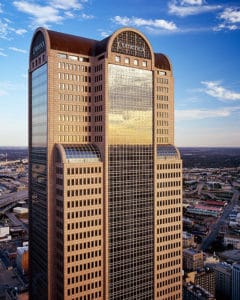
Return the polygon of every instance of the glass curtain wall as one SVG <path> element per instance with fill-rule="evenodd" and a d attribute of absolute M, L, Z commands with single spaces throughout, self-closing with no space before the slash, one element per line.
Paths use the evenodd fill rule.
<path fill-rule="evenodd" d="M 154 245 L 153 194 L 153 149 L 152 145 L 153 121 L 152 72 L 138 69 L 110 64 L 108 69 L 109 73 L 109 144 L 109 280 L 109 299 L 119 300 L 124 299 L 153 299 L 154 273 L 153 249 Z"/>
<path fill-rule="evenodd" d="M 30 248 L 31 254 L 30 267 L 32 279 L 32 285 L 31 289 L 32 295 L 32 299 L 43 299 L 47 294 L 47 275 L 48 269 L 47 265 L 48 245 L 47 236 L 48 238 L 47 225 L 48 224 L 47 217 L 48 213 L 47 212 L 47 63 L 32 73 L 32 121 L 32 133 L 30 149 L 30 198 L 30 216 L 31 220 L 30 237 Z"/>

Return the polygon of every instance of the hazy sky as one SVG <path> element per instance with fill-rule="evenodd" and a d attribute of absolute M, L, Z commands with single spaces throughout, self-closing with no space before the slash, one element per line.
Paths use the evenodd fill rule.
<path fill-rule="evenodd" d="M 240 146 L 240 1 L 202 0 L 119 0 L 112 1 L 82 0 L 15 1 L 3 0 L 0 4 L 0 128 L 0 146 L 14 145 L 27 145 L 27 85 L 28 55 L 31 39 L 36 28 L 42 26 L 58 31 L 100 40 L 121 27 L 133 27 L 141 31 L 150 42 L 155 52 L 165 53 L 172 62 L 175 80 L 175 138 L 177 146 Z"/>

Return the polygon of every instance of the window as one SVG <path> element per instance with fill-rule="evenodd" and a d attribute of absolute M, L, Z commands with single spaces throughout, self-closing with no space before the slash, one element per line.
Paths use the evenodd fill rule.
<path fill-rule="evenodd" d="M 147 61 L 143 61 L 142 64 L 143 67 L 147 67 Z"/>
<path fill-rule="evenodd" d="M 68 58 L 67 57 L 67 55 L 63 53 L 58 53 L 58 57 L 64 59 Z"/>
<path fill-rule="evenodd" d="M 71 60 L 77 61 L 78 60 L 78 56 L 73 55 L 69 55 L 68 58 Z"/>
<path fill-rule="evenodd" d="M 125 59 L 125 63 L 128 64 L 130 63 L 130 60 L 127 56 Z"/>
<path fill-rule="evenodd" d="M 139 63 L 140 62 L 136 59 L 134 59 L 134 63 L 133 61 L 134 65 L 138 65 Z"/>
<path fill-rule="evenodd" d="M 120 62 L 120 56 L 115 56 L 115 62 Z"/>

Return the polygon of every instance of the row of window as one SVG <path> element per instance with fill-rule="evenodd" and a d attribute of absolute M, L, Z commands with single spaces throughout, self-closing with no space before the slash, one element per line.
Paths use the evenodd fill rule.
<path fill-rule="evenodd" d="M 159 290 L 161 291 L 157 292 L 158 297 L 161 297 L 158 299 L 167 300 L 175 300 L 180 299 L 181 295 L 180 293 L 175 295 L 177 297 L 169 296 L 169 295 L 180 290 L 181 290 L 181 285 L 174 285 L 174 286 L 166 288 L 163 290 Z M 166 298 L 163 298 L 165 294 Z"/>
<path fill-rule="evenodd" d="M 132 59 L 131 61 L 129 57 L 125 57 L 124 59 L 124 63 L 127 64 L 133 63 L 133 65 L 138 66 L 139 66 L 139 60 L 137 59 L 133 59 L 133 62 Z M 121 61 L 121 56 L 115 56 L 115 62 L 120 63 Z M 147 61 L 142 61 L 142 65 L 143 67 L 147 67 Z"/>
<path fill-rule="evenodd" d="M 169 138 L 167 137 L 157 137 L 156 142 L 159 144 L 169 144 Z"/>
<path fill-rule="evenodd" d="M 61 93 L 58 95 L 58 99 L 62 101 L 72 101 L 76 102 L 91 103 L 91 97 L 89 96 L 76 94 L 72 95 L 74 94 L 66 94 Z"/>
<path fill-rule="evenodd" d="M 181 233 L 172 233 L 174 234 L 169 234 L 165 236 L 159 236 L 158 239 L 158 243 L 164 243 L 162 242 L 172 241 L 177 239 L 181 239 Z M 157 252 L 161 251 L 159 249 L 161 248 L 157 247 Z M 159 234 L 159 228 L 157 231 L 157 234 Z"/>
<path fill-rule="evenodd" d="M 58 131 L 61 132 L 76 132 L 74 133 L 78 132 L 78 134 L 81 133 L 85 132 L 86 133 L 90 133 L 91 131 L 91 126 L 87 126 L 73 125 L 58 125 Z"/>
<path fill-rule="evenodd" d="M 62 104 L 60 105 L 59 106 L 59 110 L 61 111 L 65 111 L 82 112 L 91 112 L 91 106 L 85 105 L 80 105 L 66 104 Z"/>
<path fill-rule="evenodd" d="M 67 252 L 69 252 L 73 253 L 79 250 L 85 249 L 89 249 L 90 245 L 89 247 L 90 244 L 92 248 L 95 247 L 101 246 L 101 240 L 99 239 L 95 239 L 95 241 L 91 239 L 91 243 L 90 241 L 88 242 L 84 242 L 77 244 L 79 243 L 68 245 L 67 248 Z"/>
<path fill-rule="evenodd" d="M 86 174 L 91 174 L 100 173 L 102 172 L 102 168 L 100 167 L 85 167 L 81 168 L 67 168 L 67 174 L 69 175 Z"/>
<path fill-rule="evenodd" d="M 102 74 L 98 74 L 100 75 L 95 76 L 95 83 L 101 81 L 102 81 Z"/>
<path fill-rule="evenodd" d="M 58 67 L 59 69 L 75 71 L 80 72 L 86 72 L 90 73 L 91 71 L 91 67 L 84 65 L 74 64 L 63 62 L 58 62 Z"/>
<path fill-rule="evenodd" d="M 157 164 L 157 170 L 165 170 L 172 169 L 170 170 L 175 169 L 181 169 L 181 164 L 179 163 L 170 163 L 166 164 Z"/>
<path fill-rule="evenodd" d="M 159 201 L 157 201 L 157 205 L 158 207 L 163 206 L 172 205 L 181 204 L 182 200 L 181 202 L 181 198 L 174 198 L 170 199 L 162 199 Z"/>
<path fill-rule="evenodd" d="M 167 120 L 157 120 L 157 126 L 169 126 L 169 121 Z"/>
<path fill-rule="evenodd" d="M 44 63 L 45 59 L 45 54 L 41 54 L 43 55 L 39 55 L 36 59 L 33 60 L 31 64 L 32 66 L 32 68 L 37 68 L 35 67 L 42 65 L 40 64 Z"/>
<path fill-rule="evenodd" d="M 60 73 L 59 71 L 58 75 L 58 79 L 62 80 L 66 80 L 82 82 L 91 82 L 91 78 L 90 76 L 82 75 L 78 75 L 70 73 Z"/>
<path fill-rule="evenodd" d="M 166 73 L 168 72 L 164 71 L 157 70 L 157 74 L 161 76 L 166 76 L 168 74 Z"/>
<path fill-rule="evenodd" d="M 72 266 L 67 268 L 67 274 L 68 274 L 77 273 L 75 272 L 90 270 L 92 268 L 94 268 L 101 267 L 102 263 L 102 261 L 100 260 L 97 260 L 93 261 L 86 263 Z"/>
<path fill-rule="evenodd" d="M 101 226 L 102 222 L 102 220 L 100 219 L 93 219 L 95 220 L 90 220 L 86 221 L 76 222 L 68 223 L 67 226 L 67 230 L 72 230 L 82 228 L 87 228 L 92 227 Z"/>
<path fill-rule="evenodd" d="M 85 295 L 74 297 L 72 297 L 76 295 L 74 294 L 78 294 L 82 292 L 91 291 L 90 286 L 91 288 L 91 284 L 89 284 L 82 286 L 78 287 L 80 288 L 76 287 L 71 289 L 68 289 L 68 293 L 67 291 L 68 296 L 72 295 L 71 300 L 89 300 L 98 299 L 102 299 L 102 292 L 100 291 L 95 291 L 93 294 L 92 292 L 86 295 Z"/>
<path fill-rule="evenodd" d="M 103 100 L 102 94 L 95 96 L 95 97 L 94 100 L 95 98 L 95 103 L 99 102 Z"/>
<path fill-rule="evenodd" d="M 90 178 L 73 178 L 70 180 L 69 178 L 67 181 L 67 185 L 70 186 L 78 185 L 93 184 L 97 184 L 102 182 L 102 178 L 100 177 L 92 177 Z"/>
<path fill-rule="evenodd" d="M 78 232 L 74 234 L 75 233 L 69 234 L 67 236 L 67 241 L 76 241 L 92 237 L 97 237 L 102 235 L 102 233 L 101 229 L 97 230 L 93 230 L 85 232 L 82 232 L 78 233 Z M 90 253 L 88 253 L 88 257 L 86 258 L 90 258 Z M 85 255 L 84 258 L 85 259 L 86 259 Z M 84 255 L 86 254 L 85 252 Z"/>
<path fill-rule="evenodd" d="M 164 109 L 168 110 L 169 109 L 169 105 L 164 103 L 163 104 L 161 103 L 157 103 L 157 109 Z"/>
<path fill-rule="evenodd" d="M 162 216 L 171 214 L 181 212 L 181 207 L 175 207 L 173 208 L 161 209 L 157 211 L 157 215 L 159 216 L 164 215 Z"/>
<path fill-rule="evenodd" d="M 157 288 L 165 287 L 170 285 L 174 283 L 181 282 L 181 276 L 175 276 L 170 278 L 169 278 L 165 280 L 158 281 L 157 284 Z"/>
<path fill-rule="evenodd" d="M 164 93 L 168 93 L 169 92 L 169 88 L 167 87 L 157 86 L 156 88 L 157 92 Z"/>
<path fill-rule="evenodd" d="M 181 190 L 167 190 L 169 191 L 165 191 L 157 192 L 157 196 L 158 198 L 161 197 L 159 198 L 170 196 L 181 195 Z"/>
<path fill-rule="evenodd" d="M 157 117 L 160 118 L 168 118 L 169 117 L 169 113 L 167 112 L 161 112 L 157 111 Z"/>
<path fill-rule="evenodd" d="M 168 96 L 166 95 L 157 95 L 156 98 L 157 100 L 164 101 L 168 101 Z"/>
<path fill-rule="evenodd" d="M 161 261 L 172 258 L 176 257 L 180 255 L 181 255 L 180 250 L 176 251 L 173 251 L 165 253 L 160 255 L 160 261 Z"/>
<path fill-rule="evenodd" d="M 157 188 L 160 188 L 173 187 L 181 186 L 181 181 L 170 181 L 165 182 L 158 182 L 157 184 Z"/>
<path fill-rule="evenodd" d="M 172 260 L 168 260 L 164 263 L 162 263 L 158 265 L 159 267 L 159 269 L 166 269 L 174 266 L 181 265 L 181 259 L 174 259 Z"/>
<path fill-rule="evenodd" d="M 97 72 L 102 71 L 103 67 L 103 66 L 104 65 L 100 64 L 96 66 L 95 65 L 94 71 Z"/>
<path fill-rule="evenodd" d="M 93 216 L 92 217 L 100 216 L 101 214 L 101 209 L 99 208 L 100 209 L 95 209 L 80 211 L 75 211 L 70 213 L 69 211 L 67 214 L 67 219 L 73 219 L 87 217 Z"/>
<path fill-rule="evenodd" d="M 163 179 L 172 178 L 176 179 L 174 178 L 179 178 L 181 177 L 181 173 L 179 172 L 172 172 L 170 173 L 157 173 L 157 179 Z"/>
<path fill-rule="evenodd" d="M 69 91 L 90 93 L 91 91 L 91 86 L 83 85 L 72 84 L 66 83 L 59 83 L 58 87 L 60 91 Z"/>
<path fill-rule="evenodd" d="M 93 199 L 88 199 L 71 201 L 67 201 L 67 208 L 74 207 L 83 207 L 96 205 L 100 205 L 102 201 L 102 199 L 100 198 L 97 198 Z"/>
<path fill-rule="evenodd" d="M 159 225 L 165 224 L 176 223 L 174 222 L 179 222 L 181 221 L 181 217 L 180 215 L 178 216 L 165 217 L 159 218 Z M 157 216 L 159 216 L 160 215 L 158 210 L 157 212 Z"/>
<path fill-rule="evenodd" d="M 157 292 L 157 296 L 159 299 L 164 300 L 176 300 L 180 299 L 178 300 L 182 299 L 181 293 L 176 294 L 174 295 L 162 297 L 161 295 L 161 298 L 159 298 L 160 296 L 160 292 Z"/>
<path fill-rule="evenodd" d="M 75 61 L 85 62 L 89 62 L 89 58 L 88 57 L 84 57 L 75 55 L 72 55 L 64 53 L 57 53 L 57 57 L 61 59 L 67 59 Z"/>
<path fill-rule="evenodd" d="M 68 285 L 78 283 L 80 282 L 81 283 L 84 281 L 89 280 L 93 281 L 96 278 L 101 276 L 101 271 L 97 271 L 94 273 L 88 273 L 83 275 L 77 276 L 72 277 L 67 279 L 67 281 Z M 101 287 L 101 281 L 94 281 L 93 283 L 93 287 L 91 288 L 96 288 Z"/>
<path fill-rule="evenodd" d="M 157 129 L 156 133 L 159 134 L 163 134 L 168 135 L 169 133 L 169 129 L 163 128 L 159 129 Z"/>
<path fill-rule="evenodd" d="M 88 259 L 93 258 L 100 256 L 101 256 L 101 250 L 94 250 L 96 251 L 86 252 L 82 253 L 73 255 L 67 257 L 67 263 L 72 263 L 76 262 L 81 261 L 84 259 Z M 75 240 L 72 233 L 71 237 L 69 234 L 67 237 L 67 239 L 68 241 Z"/>
<path fill-rule="evenodd" d="M 79 115 L 72 115 L 74 114 L 66 115 L 60 114 L 58 117 L 59 121 L 70 122 L 91 122 L 91 116 L 85 115 L 86 116 L 81 115 L 77 114 Z"/>
<path fill-rule="evenodd" d="M 167 78 L 157 77 L 157 83 L 168 84 L 168 79 Z"/>
<path fill-rule="evenodd" d="M 76 133 L 76 135 L 59 135 L 58 137 L 58 141 L 59 143 L 66 142 L 74 143 L 77 142 L 91 142 L 91 136 L 88 136 L 80 135 Z"/>

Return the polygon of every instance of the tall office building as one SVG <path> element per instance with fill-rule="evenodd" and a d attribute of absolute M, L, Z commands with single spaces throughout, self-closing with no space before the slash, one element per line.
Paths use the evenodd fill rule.
<path fill-rule="evenodd" d="M 70 299 L 74 300 L 101 299 L 109 300 L 148 299 L 174 300 L 182 298 L 182 224 L 182 199 L 181 173 L 182 165 L 179 152 L 174 145 L 174 88 L 172 68 L 168 58 L 164 54 L 154 53 L 150 44 L 143 34 L 133 28 L 123 28 L 101 41 L 94 40 L 39 28 L 34 34 L 30 49 L 29 72 L 29 114 L 30 190 L 30 298 L 36 300 Z"/>
<path fill-rule="evenodd" d="M 240 264 L 239 264 L 235 263 L 237 264 L 233 264 L 232 271 L 232 300 L 235 300 L 240 299 Z"/>

